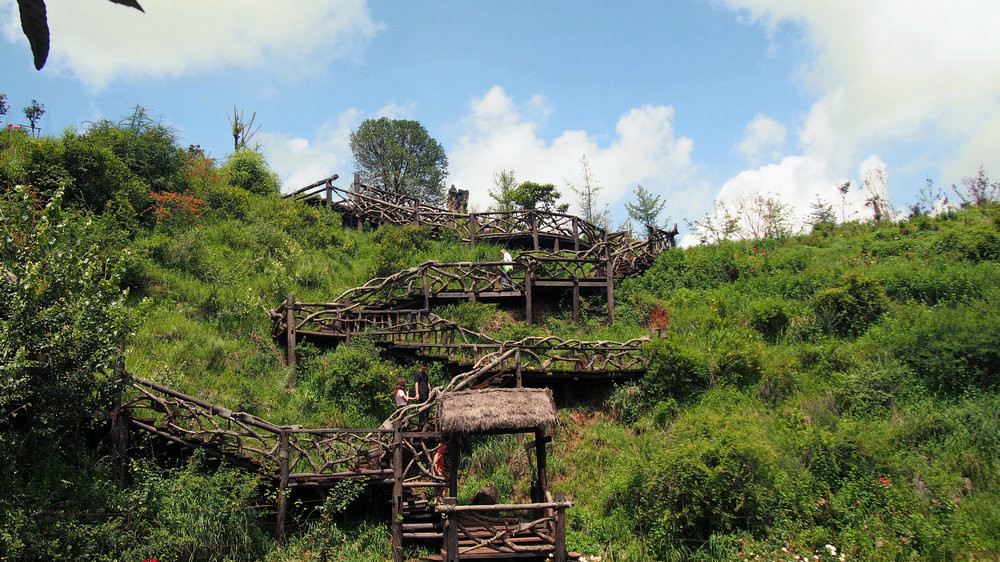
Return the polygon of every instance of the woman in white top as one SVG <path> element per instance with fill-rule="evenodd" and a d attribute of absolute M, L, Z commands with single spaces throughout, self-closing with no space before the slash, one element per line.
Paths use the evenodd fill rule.
<path fill-rule="evenodd" d="M 407 395 L 405 388 L 405 380 L 401 378 L 397 382 L 394 393 L 394 396 L 397 409 L 406 406 L 407 404 L 412 398 Z"/>

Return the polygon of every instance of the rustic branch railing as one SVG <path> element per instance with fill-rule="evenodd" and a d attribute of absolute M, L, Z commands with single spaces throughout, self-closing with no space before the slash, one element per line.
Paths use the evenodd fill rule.
<path fill-rule="evenodd" d="M 353 217 L 359 225 L 367 221 L 374 224 L 424 225 L 436 230 L 445 228 L 455 230 L 463 241 L 473 244 L 478 240 L 507 242 L 516 238 L 532 237 L 533 249 L 540 250 L 541 238 L 554 244 L 554 251 L 565 250 L 577 251 L 598 250 L 593 254 L 600 257 L 612 256 L 615 263 L 613 270 L 622 274 L 630 274 L 647 267 L 653 258 L 667 248 L 674 247 L 677 230 L 668 231 L 648 226 L 647 240 L 632 240 L 628 232 L 608 233 L 602 228 L 573 215 L 535 210 L 521 210 L 464 214 L 428 205 L 417 198 L 362 184 L 356 177 L 351 189 L 344 189 L 332 185 L 340 176 L 332 175 L 284 196 L 299 200 L 315 200 L 330 208 Z M 605 252 L 603 246 L 610 246 L 610 252 Z"/>
<path fill-rule="evenodd" d="M 562 562 L 567 559 L 565 544 L 565 510 L 573 506 L 573 502 L 565 502 L 562 493 L 556 493 L 556 501 L 526 504 L 456 505 L 455 498 L 446 498 L 435 509 L 444 519 L 444 549 L 446 561 L 459 561 L 464 554 L 476 556 L 531 553 L 542 554 L 548 553 L 551 559 Z"/>

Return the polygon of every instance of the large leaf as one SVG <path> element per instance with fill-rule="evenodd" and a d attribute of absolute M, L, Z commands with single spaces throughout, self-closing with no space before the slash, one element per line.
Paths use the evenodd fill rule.
<path fill-rule="evenodd" d="M 40 70 L 45 64 L 49 50 L 49 32 L 47 24 L 46 8 L 43 0 L 18 0 L 22 29 L 28 40 L 32 50 L 36 69 Z"/>

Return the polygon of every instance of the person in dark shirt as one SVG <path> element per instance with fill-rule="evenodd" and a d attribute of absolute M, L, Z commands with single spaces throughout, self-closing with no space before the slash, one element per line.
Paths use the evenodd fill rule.
<path fill-rule="evenodd" d="M 418 370 L 414 376 L 415 393 L 417 397 L 417 401 L 421 404 L 425 403 L 428 399 L 430 390 L 429 385 L 428 368 L 426 363 L 420 365 Z M 429 413 L 425 410 L 420 415 L 420 421 L 421 425 L 426 424 Z"/>
<path fill-rule="evenodd" d="M 426 364 L 421 364 L 417 372 L 414 377 L 415 385 L 415 393 L 417 396 L 420 403 L 426 402 L 429 396 L 429 385 L 428 368 Z"/>

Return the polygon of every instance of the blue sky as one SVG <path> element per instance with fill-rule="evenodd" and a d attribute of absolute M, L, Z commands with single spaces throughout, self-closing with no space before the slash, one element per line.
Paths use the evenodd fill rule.
<path fill-rule="evenodd" d="M 53 47 L 46 68 L 37 73 L 19 26 L 15 0 L 0 0 L 0 90 L 14 107 L 5 120 L 20 122 L 21 108 L 35 98 L 47 106 L 42 130 L 50 136 L 95 119 L 123 117 L 138 103 L 174 126 L 185 144 L 199 144 L 220 160 L 232 150 L 227 113 L 234 105 L 257 114 L 259 144 L 289 190 L 336 172 L 347 178 L 353 170 L 347 136 L 363 119 L 382 115 L 419 120 L 449 153 L 449 183 L 471 190 L 473 205 L 485 209 L 493 173 L 512 168 L 519 179 L 556 183 L 568 203 L 575 200 L 566 183 L 580 180 L 580 157 L 586 155 L 616 226 L 626 218 L 622 207 L 638 184 L 666 199 L 671 223 L 705 216 L 717 198 L 734 200 L 757 193 L 776 196 L 805 215 L 817 197 L 839 205 L 836 184 L 851 179 L 854 211 L 859 212 L 866 169 L 884 168 L 888 192 L 900 208 L 912 203 L 928 177 L 942 188 L 974 174 L 979 165 L 1000 176 L 1000 109 L 1000 41 L 992 27 L 1000 18 L 1000 3 L 993 0 L 880 0 L 831 2 L 791 0 L 676 0 L 668 2 L 377 2 L 313 0 L 309 2 L 142 0 L 145 14 L 101 0 L 47 0 Z"/>

